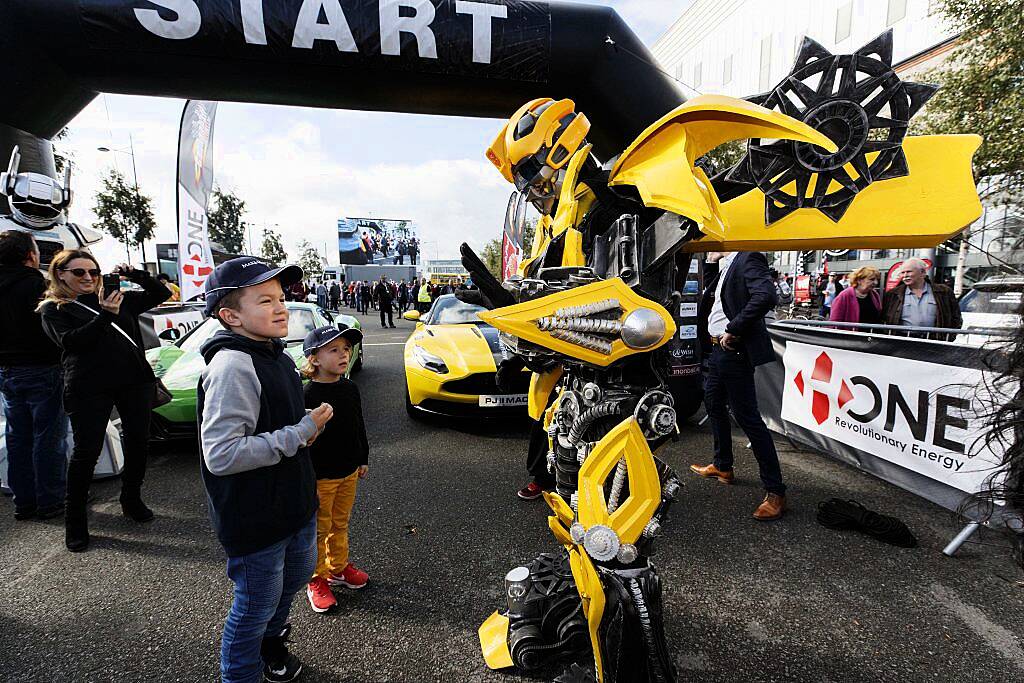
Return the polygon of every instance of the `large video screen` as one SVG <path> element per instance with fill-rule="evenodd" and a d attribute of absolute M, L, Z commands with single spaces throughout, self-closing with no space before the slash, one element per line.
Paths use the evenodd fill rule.
<path fill-rule="evenodd" d="M 405 263 L 410 263 L 412 251 L 419 251 L 418 231 L 413 221 L 405 219 L 384 219 L 368 217 L 346 217 L 338 220 L 338 233 L 339 263 L 353 265 Z"/>

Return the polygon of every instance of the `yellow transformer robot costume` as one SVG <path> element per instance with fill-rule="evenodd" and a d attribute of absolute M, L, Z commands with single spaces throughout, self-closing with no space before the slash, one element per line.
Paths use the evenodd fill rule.
<path fill-rule="evenodd" d="M 533 372 L 529 413 L 548 431 L 548 466 L 555 472 L 556 490 L 544 496 L 552 512 L 548 524 L 561 548 L 514 569 L 506 575 L 507 611 L 494 612 L 478 631 L 488 666 L 535 669 L 554 657 L 593 652 L 593 668 L 570 667 L 557 681 L 639 682 L 676 680 L 663 630 L 660 580 L 650 555 L 680 484 L 675 473 L 653 453 L 676 433 L 676 416 L 666 380 L 666 345 L 678 331 L 672 316 L 694 251 L 933 246 L 970 224 L 982 212 L 971 173 L 971 157 L 982 141 L 976 136 L 905 137 L 909 121 L 936 88 L 902 81 L 891 71 L 891 32 L 851 54 L 836 56 L 805 37 L 791 74 L 770 92 L 747 101 L 712 95 L 692 99 L 653 123 L 611 163 L 602 168 L 585 141 L 590 124 L 570 101 L 534 100 L 515 113 L 486 154 L 521 194 L 509 220 L 520 220 L 527 201 L 541 212 L 532 254 L 514 278 L 500 284 L 465 244 L 462 257 L 480 291 L 460 295 L 493 309 L 480 317 L 501 331 L 503 345 Z M 747 155 L 734 167 L 710 178 L 699 159 L 717 145 L 748 138 Z"/>

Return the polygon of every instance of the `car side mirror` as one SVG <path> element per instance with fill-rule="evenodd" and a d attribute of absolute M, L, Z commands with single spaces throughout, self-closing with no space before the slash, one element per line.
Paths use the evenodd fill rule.
<path fill-rule="evenodd" d="M 403 318 L 407 320 L 416 322 L 420 321 L 421 315 L 419 311 L 411 310 L 403 313 Z"/>

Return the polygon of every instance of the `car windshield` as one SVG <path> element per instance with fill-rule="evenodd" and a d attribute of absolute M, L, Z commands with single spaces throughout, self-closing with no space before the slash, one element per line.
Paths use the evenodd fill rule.
<path fill-rule="evenodd" d="M 286 342 L 303 341 L 307 334 L 316 329 L 316 324 L 312 311 L 301 309 L 289 309 L 289 327 L 288 336 Z"/>
<path fill-rule="evenodd" d="M 289 308 L 289 329 L 286 343 L 302 342 L 306 335 L 316 327 L 315 319 L 313 313 L 309 310 Z M 183 351 L 199 353 L 202 346 L 208 339 L 225 328 L 216 320 L 211 318 L 204 322 L 179 342 L 179 346 Z"/>
<path fill-rule="evenodd" d="M 975 313 L 1009 315 L 1017 313 L 1021 305 L 1022 299 L 1022 291 L 1003 291 L 999 292 L 989 291 L 972 290 L 964 295 L 960 302 L 961 312 Z"/>
<path fill-rule="evenodd" d="M 482 323 L 477 314 L 487 310 L 483 307 L 462 302 L 453 295 L 445 295 L 438 298 L 431 310 L 427 324 L 434 325 L 460 324 L 467 323 Z"/>

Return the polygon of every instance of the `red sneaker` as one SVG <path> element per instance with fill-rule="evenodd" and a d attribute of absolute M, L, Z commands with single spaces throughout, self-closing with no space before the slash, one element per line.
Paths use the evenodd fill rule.
<path fill-rule="evenodd" d="M 337 601 L 331 590 L 327 580 L 321 577 L 315 577 L 308 583 L 306 593 L 313 612 L 322 613 L 326 612 L 337 604 Z"/>
<path fill-rule="evenodd" d="M 357 568 L 350 562 L 345 568 L 340 575 L 332 574 L 327 582 L 332 586 L 343 586 L 352 589 L 359 589 L 365 586 L 369 579 L 368 574 Z"/>
<path fill-rule="evenodd" d="M 543 493 L 543 489 L 534 481 L 531 482 L 516 493 L 518 497 L 524 500 L 534 500 L 541 497 Z"/>

